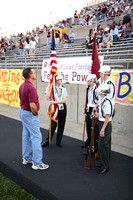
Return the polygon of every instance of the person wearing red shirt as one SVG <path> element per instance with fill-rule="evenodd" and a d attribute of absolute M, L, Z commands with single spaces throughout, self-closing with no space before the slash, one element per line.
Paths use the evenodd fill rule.
<path fill-rule="evenodd" d="M 42 160 L 43 155 L 42 150 L 41 144 L 42 140 L 42 135 L 40 131 L 39 123 L 39 119 L 38 112 L 40 108 L 39 99 L 36 89 L 33 84 L 34 80 L 36 79 L 36 75 L 34 70 L 31 68 L 25 68 L 23 71 L 23 76 L 25 79 L 24 84 L 23 82 L 19 89 L 20 105 L 19 115 L 22 122 L 23 127 L 22 134 L 22 155 L 23 157 L 22 164 L 26 165 L 30 163 L 32 164 L 32 169 L 37 170 L 39 169 L 42 170 L 49 168 L 49 165 L 43 163 Z"/>

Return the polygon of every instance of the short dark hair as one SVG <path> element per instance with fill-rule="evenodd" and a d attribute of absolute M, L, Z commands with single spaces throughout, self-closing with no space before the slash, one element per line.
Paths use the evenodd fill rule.
<path fill-rule="evenodd" d="M 31 73 L 31 69 L 33 68 L 26 68 L 24 69 L 22 74 L 25 79 L 29 79 Z"/>

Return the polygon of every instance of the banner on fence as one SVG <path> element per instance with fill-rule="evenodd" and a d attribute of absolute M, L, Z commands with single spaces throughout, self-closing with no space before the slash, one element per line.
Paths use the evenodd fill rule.
<path fill-rule="evenodd" d="M 111 77 L 115 84 L 116 88 L 115 102 L 127 104 L 133 105 L 133 72 L 112 72 L 111 75 Z"/>
<path fill-rule="evenodd" d="M 14 106 L 17 107 L 21 106 L 20 105 L 19 94 L 19 89 L 20 85 L 24 82 L 24 79 L 22 75 L 22 70 L 6 70 L 0 69 L 0 103 L 1 103 Z"/>
<path fill-rule="evenodd" d="M 19 93 L 19 89 L 20 85 L 24 82 L 24 78 L 22 76 L 22 70 L 4 70 L 0 69 L 0 103 L 1 103 L 18 107 L 20 106 Z M 113 80 L 115 84 L 116 88 L 115 102 L 133 105 L 133 72 L 129 71 L 125 71 L 123 72 L 113 72 L 111 73 L 111 77 Z M 86 74 L 82 72 L 84 71 L 80 69 L 80 74 L 78 70 L 74 72 L 78 74 L 78 76 L 76 79 L 76 75 L 72 78 L 79 84 L 86 84 L 86 81 L 81 79 L 81 81 L 78 81 L 79 75 L 86 75 Z M 88 73 L 87 69 L 86 71 L 85 69 L 86 73 Z M 70 71 L 72 70 L 69 67 Z M 66 83 L 68 81 L 67 79 Z"/>
<path fill-rule="evenodd" d="M 61 74 L 63 79 L 63 83 L 83 84 L 87 84 L 86 83 L 88 76 L 88 75 L 91 71 L 92 61 L 91 57 L 89 57 L 85 56 L 87 57 L 83 57 L 63 58 L 58 58 L 57 64 L 58 66 L 58 73 L 60 73 Z M 42 69 L 42 81 L 44 81 L 49 82 L 50 80 L 50 59 L 46 59 L 48 60 L 43 60 Z M 99 56 L 99 58 L 102 65 L 103 62 L 103 56 Z"/>

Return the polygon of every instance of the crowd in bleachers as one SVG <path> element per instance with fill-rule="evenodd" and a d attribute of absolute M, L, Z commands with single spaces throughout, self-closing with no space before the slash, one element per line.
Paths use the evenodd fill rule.
<path fill-rule="evenodd" d="M 114 44 L 122 37 L 124 38 L 133 37 L 133 28 L 131 22 L 131 18 L 129 14 L 126 14 L 117 24 L 115 20 L 113 20 L 109 25 L 108 23 L 106 29 L 102 28 L 101 24 L 98 24 L 96 32 L 97 32 L 97 36 L 96 40 L 98 48 L 100 48 L 100 49 L 104 47 L 110 48 L 112 46 L 113 42 Z M 93 47 L 94 34 L 94 30 L 90 29 L 90 31 L 88 35 L 86 37 L 85 46 L 86 44 L 86 49 L 89 49 Z"/>
<path fill-rule="evenodd" d="M 78 13 L 76 9 L 73 16 L 73 17 L 68 18 L 64 20 L 64 19 L 54 24 L 56 44 L 61 44 L 74 42 L 75 38 L 75 33 L 73 33 L 72 28 L 70 35 L 67 35 L 66 30 L 69 28 L 71 28 L 76 25 L 81 25 L 83 26 L 88 25 L 88 26 L 93 24 L 94 23 L 98 24 L 97 29 L 97 44 L 99 48 L 103 46 L 105 46 L 110 47 L 112 43 L 117 41 L 121 37 L 129 37 L 133 36 L 133 30 L 131 24 L 131 17 L 129 17 L 133 15 L 133 1 L 131 0 L 117 0 L 115 1 L 111 1 L 102 4 L 89 7 L 85 7 Z M 25 34 L 21 33 L 16 36 L 14 34 L 8 41 L 7 39 L 2 37 L 1 41 L 0 42 L 0 46 L 1 56 L 4 57 L 5 55 L 6 50 L 11 50 L 15 48 L 15 44 L 14 42 L 15 40 L 19 41 L 19 49 L 23 48 L 23 52 L 25 50 L 26 56 L 30 51 L 31 53 L 30 46 L 28 52 L 24 49 L 26 49 L 26 38 L 28 38 L 29 42 L 29 43 L 31 47 L 30 41 L 34 40 L 37 45 L 39 42 L 39 35 L 43 33 L 47 35 L 47 42 L 46 46 L 49 47 L 50 45 L 51 32 L 53 25 L 44 25 L 44 27 L 43 28 L 37 27 L 31 31 L 27 31 Z M 93 40 L 94 34 L 92 30 L 91 29 L 86 39 L 86 48 L 92 48 L 93 46 Z M 109 20 L 114 20 L 113 23 L 107 25 L 107 26 L 104 30 L 99 23 L 100 23 Z M 110 39 L 108 45 L 104 45 L 103 43 L 105 36 L 108 32 L 109 37 L 111 34 L 111 41 Z M 125 16 L 120 19 L 118 24 L 117 25 L 115 21 L 116 17 L 120 17 L 121 16 Z M 23 47 L 20 48 L 20 40 L 22 39 L 21 43 L 23 43 Z M 34 49 L 34 53 L 32 52 L 34 55 L 35 51 L 35 47 Z M 20 55 L 22 52 L 22 50 L 20 50 Z"/>

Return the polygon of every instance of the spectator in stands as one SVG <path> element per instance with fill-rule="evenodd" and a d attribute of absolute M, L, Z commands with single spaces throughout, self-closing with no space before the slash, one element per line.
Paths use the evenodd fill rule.
<path fill-rule="evenodd" d="M 107 24 L 107 27 L 103 30 L 106 31 L 110 32 L 111 28 L 111 25 L 109 24 Z"/>
<path fill-rule="evenodd" d="M 62 38 L 64 38 L 65 33 L 66 35 L 66 31 L 68 28 L 67 27 L 63 26 L 62 33 Z"/>
<path fill-rule="evenodd" d="M 58 30 L 60 34 L 60 42 L 62 39 L 62 26 L 60 25 L 58 29 Z"/>
<path fill-rule="evenodd" d="M 93 29 L 90 29 L 89 32 L 89 36 L 86 37 L 86 49 L 92 49 L 93 47 L 94 36 Z"/>
<path fill-rule="evenodd" d="M 110 32 L 106 31 L 105 30 L 103 39 L 102 43 L 99 44 L 99 48 L 102 49 L 100 48 L 105 47 L 110 48 L 112 44 L 113 40 L 113 36 L 108 33 Z"/>
<path fill-rule="evenodd" d="M 109 13 L 110 20 L 111 18 L 113 20 L 114 19 L 116 14 L 115 9 L 116 8 L 112 7 L 110 12 Z"/>
<path fill-rule="evenodd" d="M 67 43 L 73 43 L 75 39 L 75 35 L 72 30 L 70 31 L 69 40 L 68 39 Z"/>
<path fill-rule="evenodd" d="M 131 23 L 129 22 L 128 21 L 127 26 L 125 23 L 123 30 L 124 28 L 124 33 L 123 37 L 127 38 L 132 36 L 133 28 L 131 27 Z"/>
<path fill-rule="evenodd" d="M 22 62 L 23 53 L 24 47 L 23 38 L 20 39 L 19 47 L 20 59 Z"/>
<path fill-rule="evenodd" d="M 47 29 L 47 46 L 48 48 L 50 44 L 50 40 L 51 34 L 49 26 Z"/>
<path fill-rule="evenodd" d="M 78 15 L 77 10 L 75 10 L 74 17 L 74 25 L 77 25 L 78 23 Z"/>
<path fill-rule="evenodd" d="M 102 13 L 101 19 L 105 21 L 107 8 L 105 5 L 106 4 L 103 4 L 101 9 L 101 13 Z"/>
<path fill-rule="evenodd" d="M 123 24 L 123 20 L 120 20 L 118 26 L 117 25 L 119 37 L 123 37 L 124 29 L 123 30 L 124 25 Z"/>
<path fill-rule="evenodd" d="M 6 43 L 4 38 L 2 36 L 0 43 L 0 47 L 2 59 L 5 59 L 6 47 Z"/>
<path fill-rule="evenodd" d="M 65 33 L 62 40 L 61 39 L 61 44 L 63 44 L 67 43 L 68 39 L 69 41 L 69 36 Z"/>
<path fill-rule="evenodd" d="M 101 44 L 103 39 L 104 34 L 102 29 L 101 31 L 97 33 L 96 42 L 96 43 L 99 47 L 100 42 Z"/>
<path fill-rule="evenodd" d="M 102 28 L 101 24 L 100 23 L 97 27 L 97 32 L 99 32 L 99 34 Z"/>
<path fill-rule="evenodd" d="M 30 43 L 30 50 L 31 58 L 35 58 L 35 52 L 36 44 L 35 39 L 32 35 Z"/>
<path fill-rule="evenodd" d="M 112 25 L 112 27 L 110 31 L 110 33 L 113 37 L 113 42 L 117 42 L 119 38 L 118 33 L 118 28 L 114 25 Z"/>
<path fill-rule="evenodd" d="M 123 19 L 123 25 L 131 22 L 131 18 L 129 14 L 128 14 L 124 16 Z"/>
<path fill-rule="evenodd" d="M 10 39 L 8 43 L 8 50 L 12 50 L 16 47 L 15 46 L 14 42 Z"/>
<path fill-rule="evenodd" d="M 55 30 L 55 40 L 56 44 L 59 44 L 60 42 L 60 34 L 59 30 Z"/>
<path fill-rule="evenodd" d="M 24 43 L 25 53 L 27 58 L 30 58 L 28 57 L 30 49 L 30 44 L 29 37 L 26 37 L 26 39 Z"/>
<path fill-rule="evenodd" d="M 90 15 L 88 14 L 86 15 L 85 16 L 85 20 L 87 25 L 89 25 Z"/>
<path fill-rule="evenodd" d="M 130 14 L 133 15 L 133 3 L 131 3 L 129 11 Z"/>
<path fill-rule="evenodd" d="M 80 25 L 84 26 L 85 22 L 85 20 L 82 13 L 81 15 L 80 13 L 79 21 L 79 25 Z"/>
<path fill-rule="evenodd" d="M 39 43 L 39 33 L 36 33 L 35 36 L 35 40 L 38 45 Z"/>

